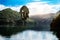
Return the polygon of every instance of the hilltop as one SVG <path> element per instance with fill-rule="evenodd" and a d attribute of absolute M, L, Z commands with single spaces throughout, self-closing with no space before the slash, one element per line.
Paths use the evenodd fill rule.
<path fill-rule="evenodd" d="M 5 9 L 1 11 L 0 12 L 0 23 L 1 21 L 6 22 L 13 22 L 20 19 L 20 15 L 19 12 L 13 10 L 9 8 L 8 8 L 6 9 Z"/>

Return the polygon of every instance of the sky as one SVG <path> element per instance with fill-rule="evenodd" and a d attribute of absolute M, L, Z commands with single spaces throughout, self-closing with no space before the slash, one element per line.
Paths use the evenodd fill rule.
<path fill-rule="evenodd" d="M 60 0 L 0 0 L 0 11 L 7 8 L 11 8 L 11 9 L 19 12 L 21 7 L 24 5 L 26 5 L 29 9 L 30 12 L 29 15 L 38 15 L 50 13 L 55 13 L 60 10 Z"/>

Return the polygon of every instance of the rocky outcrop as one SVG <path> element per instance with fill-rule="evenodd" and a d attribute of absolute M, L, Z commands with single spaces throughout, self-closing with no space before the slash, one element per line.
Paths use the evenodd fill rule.
<path fill-rule="evenodd" d="M 50 26 L 51 26 L 51 29 L 50 30 L 54 32 L 54 33 L 59 39 L 60 40 L 60 12 L 57 12 L 58 15 L 54 18 Z"/>

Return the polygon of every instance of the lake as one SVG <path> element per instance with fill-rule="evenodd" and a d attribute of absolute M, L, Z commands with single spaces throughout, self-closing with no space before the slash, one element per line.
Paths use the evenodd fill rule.
<path fill-rule="evenodd" d="M 12 34 L 10 38 L 7 38 L 8 37 L 2 36 L 0 35 L 0 40 L 58 40 L 58 38 L 55 35 L 53 35 L 53 32 L 50 31 L 39 31 L 39 30 L 35 30 L 36 28 L 34 29 L 34 26 L 32 24 L 31 25 L 29 24 L 28 26 L 30 26 L 28 27 L 24 25 L 24 26 L 22 25 L 22 26 L 21 25 L 14 25 L 13 23 L 12 25 L 9 24 L 9 25 L 0 25 L 0 27 L 4 28 L 3 27 L 8 27 L 8 30 L 7 30 L 8 32 L 11 32 L 12 31 L 13 32 L 13 35 Z M 19 30 L 20 30 L 24 28 L 24 30 L 21 32 Z M 15 32 L 15 30 L 16 30 L 17 33 L 15 35 L 14 32 Z M 1 33 L 1 30 L 0 30 L 0 33 Z M 6 32 L 6 30 L 3 31 Z M 9 29 L 10 27 L 11 29 Z M 31 28 L 33 28 L 33 30 Z M 45 30 L 42 28 L 43 30 Z M 49 30 L 49 27 L 48 27 Z M 13 27 L 11 28 L 11 27 Z M 12 28 L 14 28 L 12 29 Z M 9 30 L 11 30 L 9 31 Z M 20 26 L 20 27 L 19 27 Z M 30 27 L 31 26 L 31 27 Z M 15 27 L 16 27 L 16 28 Z M 18 27 L 18 28 L 17 27 Z M 0 28 L 1 29 L 1 28 Z M 14 29 L 15 28 L 15 29 Z M 26 30 L 25 30 L 26 29 Z M 7 34 L 8 34 L 8 33 Z"/>
<path fill-rule="evenodd" d="M 54 32 L 44 31 L 38 31 L 30 30 L 26 30 L 24 31 L 11 36 L 11 38 L 6 38 L 2 36 L 0 36 L 0 40 L 58 40 L 58 39 L 55 35 L 51 34 Z"/>

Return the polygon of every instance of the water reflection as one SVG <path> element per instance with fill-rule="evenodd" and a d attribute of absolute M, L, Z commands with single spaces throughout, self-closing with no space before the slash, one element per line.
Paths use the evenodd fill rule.
<path fill-rule="evenodd" d="M 53 35 L 53 33 L 49 31 L 36 31 L 39 30 L 36 28 L 36 25 L 35 24 L 30 23 L 26 25 L 20 25 L 20 24 L 15 25 L 15 24 L 0 25 L 0 40 L 58 40 L 58 38 L 55 35 Z M 4 36 L 2 36 L 3 34 Z M 36 29 L 37 29 L 37 30 Z"/>
<path fill-rule="evenodd" d="M 21 32 L 25 30 L 32 29 L 34 26 L 34 24 L 29 24 L 31 23 L 25 25 L 19 24 L 8 24 L 0 25 L 0 35 L 4 36 L 9 37 L 14 34 Z"/>
<path fill-rule="evenodd" d="M 53 32 L 43 31 L 36 31 L 30 30 L 26 30 L 20 33 L 15 34 L 17 35 L 12 35 L 11 38 L 7 38 L 0 36 L 0 40 L 58 40 L 58 38 L 56 38 L 56 36 L 51 33 Z"/>

